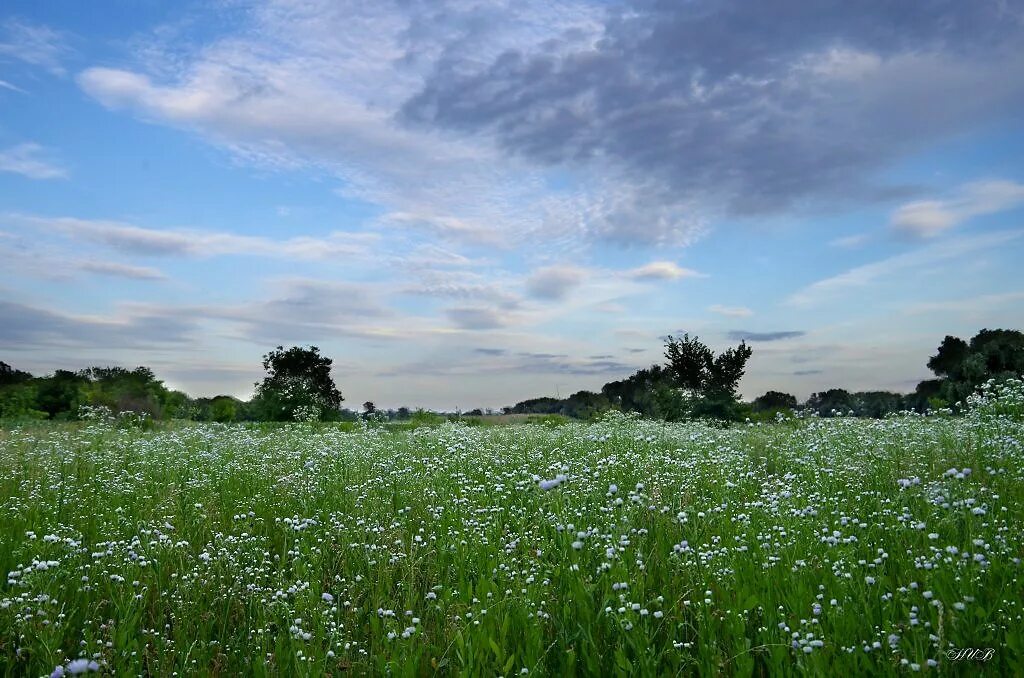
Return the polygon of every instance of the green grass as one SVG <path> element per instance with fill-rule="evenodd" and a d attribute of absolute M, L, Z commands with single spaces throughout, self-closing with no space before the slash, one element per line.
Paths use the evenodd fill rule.
<path fill-rule="evenodd" d="M 100 424 L 31 425 L 0 432 L 0 567 L 8 573 L 0 592 L 0 669 L 6 675 L 45 675 L 81 656 L 118 675 L 514 675 L 852 675 L 939 671 L 956 674 L 1024 675 L 1021 574 L 1024 425 L 1012 416 L 811 421 L 721 429 L 647 422 L 619 416 L 589 425 L 575 423 L 348 431 L 329 426 L 180 425 L 146 432 Z M 989 662 L 949 662 L 947 651 L 968 647 L 995 648 Z M 568 480 L 546 492 L 537 483 L 560 474 Z M 951 468 L 972 470 L 964 479 L 943 474 Z"/>

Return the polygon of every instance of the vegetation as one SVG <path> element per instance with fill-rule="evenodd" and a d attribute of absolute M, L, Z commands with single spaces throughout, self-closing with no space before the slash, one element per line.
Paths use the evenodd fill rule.
<path fill-rule="evenodd" d="M 929 359 L 928 366 L 939 378 L 930 382 L 923 382 L 918 389 L 928 393 L 934 404 L 944 406 L 961 404 L 983 384 L 992 379 L 1002 381 L 1024 374 L 1024 332 L 998 329 L 994 330 L 983 329 L 968 342 L 954 336 L 946 336 L 940 345 L 936 354 Z"/>
<path fill-rule="evenodd" d="M 402 432 L 363 425 L 348 434 L 337 424 L 184 424 L 148 431 L 91 413 L 83 423 L 29 424 L 0 434 L 0 567 L 8 574 L 0 592 L 0 674 L 37 675 L 93 669 L 114 675 L 553 675 L 897 675 L 913 670 L 1024 675 L 1024 628 L 1019 591 L 1024 514 L 1024 383 L 985 384 L 964 417 L 819 418 L 718 429 L 694 422 L 667 424 L 614 413 L 592 423 L 474 427 L 449 423 Z M 993 648 L 987 662 L 954 662 L 962 648 Z"/>
<path fill-rule="evenodd" d="M 308 421 L 335 418 L 343 399 L 330 374 L 333 359 L 320 355 L 318 347 L 292 347 L 286 350 L 281 345 L 264 356 L 263 365 L 268 374 L 261 383 L 256 383 L 255 409 L 265 421 Z"/>
<path fill-rule="evenodd" d="M 599 392 L 581 390 L 565 398 L 542 397 L 525 400 L 503 409 L 505 415 L 559 416 L 593 422 L 609 411 L 633 412 L 648 418 L 673 422 L 700 419 L 728 422 L 767 421 L 800 413 L 822 417 L 845 416 L 880 418 L 904 411 L 923 413 L 933 410 L 962 411 L 968 398 L 991 380 L 1000 383 L 1024 373 L 1024 334 L 1014 330 L 982 330 L 968 342 L 948 335 L 927 363 L 938 378 L 921 382 L 912 394 L 877 391 L 851 392 L 839 387 L 812 393 L 802 404 L 791 394 L 771 390 L 748 403 L 739 402 L 736 393 L 752 351 L 744 342 L 717 355 L 696 337 L 665 338 L 665 364 L 644 368 L 624 379 L 605 383 Z M 412 423 L 418 427 L 424 419 L 405 407 L 383 411 L 367 400 L 360 413 L 340 408 L 343 398 L 331 376 L 332 359 L 320 354 L 318 347 L 278 347 L 263 357 L 267 376 L 257 386 L 253 401 L 246 402 L 227 395 L 193 399 L 181 392 L 168 390 L 149 368 L 92 367 L 78 372 L 59 370 L 47 377 L 35 377 L 0 361 L 0 420 L 76 419 L 82 407 L 104 406 L 115 412 L 130 411 L 155 419 L 187 419 L 218 422 L 322 420 L 327 421 Z M 484 421 L 490 413 L 477 408 L 455 418 L 470 417 Z M 441 422 L 453 416 L 437 414 L 434 421 Z"/>

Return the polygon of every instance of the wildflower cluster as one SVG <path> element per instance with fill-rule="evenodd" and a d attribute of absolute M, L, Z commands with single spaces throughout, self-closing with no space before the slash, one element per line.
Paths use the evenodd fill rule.
<path fill-rule="evenodd" d="M 822 418 L 721 429 L 692 423 L 667 425 L 616 414 L 596 423 L 472 428 L 450 424 L 398 433 L 370 425 L 349 434 L 331 426 L 192 425 L 157 431 L 115 426 L 102 416 L 81 424 L 35 426 L 0 431 L 0 668 L 13 675 L 269 675 L 468 673 L 474 675 L 879 674 L 963 670 L 949 663 L 962 648 L 996 648 L 985 668 L 994 675 L 1022 675 L 1021 553 L 1024 548 L 1024 422 L 1005 406 L 1019 391 L 1011 383 L 963 417 Z"/>

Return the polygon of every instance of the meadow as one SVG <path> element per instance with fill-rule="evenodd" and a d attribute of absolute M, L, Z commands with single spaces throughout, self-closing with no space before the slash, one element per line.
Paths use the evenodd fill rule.
<path fill-rule="evenodd" d="M 470 426 L 453 423 L 402 431 L 380 427 L 345 432 L 336 425 L 166 424 L 151 429 L 104 418 L 69 424 L 32 424 L 0 430 L 0 566 L 6 574 L 0 593 L 0 668 L 4 675 L 433 675 L 882 675 L 912 673 L 1024 675 L 1021 568 L 1024 432 L 1018 388 L 1016 404 L 992 399 L 963 416 L 898 416 L 880 420 L 812 418 L 718 428 L 697 423 L 667 424 L 614 413 L 593 424 Z"/>

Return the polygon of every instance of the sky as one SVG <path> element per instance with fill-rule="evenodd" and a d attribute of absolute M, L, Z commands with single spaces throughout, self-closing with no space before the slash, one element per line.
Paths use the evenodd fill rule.
<path fill-rule="evenodd" d="M 913 390 L 942 337 L 1024 325 L 1024 4 L 1015 0 L 744 2 L 461 0 L 303 1 L 7 0 L 0 16 L 0 360 L 37 374 L 92 365 L 151 366 L 168 385 L 195 395 L 250 395 L 265 352 L 278 345 L 314 344 L 334 360 L 334 376 L 349 406 L 500 407 L 527 398 L 593 389 L 662 360 L 663 336 L 689 332 L 719 351 L 744 339 L 754 348 L 740 391 L 750 399 L 772 388 L 805 397 L 823 388 Z"/>

